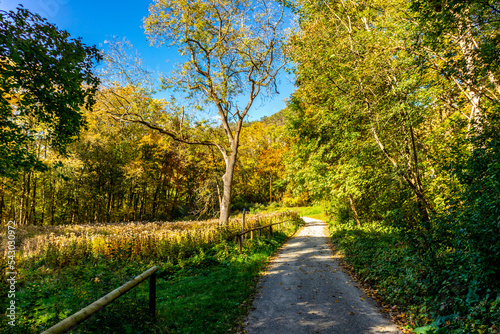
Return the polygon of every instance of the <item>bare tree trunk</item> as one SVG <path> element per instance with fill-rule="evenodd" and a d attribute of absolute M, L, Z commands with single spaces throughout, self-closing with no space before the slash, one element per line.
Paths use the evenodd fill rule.
<path fill-rule="evenodd" d="M 270 199 L 270 203 L 272 203 L 272 175 L 270 175 L 269 180 L 269 189 Z"/>
<path fill-rule="evenodd" d="M 138 205 L 139 197 L 138 193 L 135 193 L 134 197 L 133 206 L 133 220 L 136 221 L 137 219 L 137 215 Z"/>
<path fill-rule="evenodd" d="M 76 203 L 76 199 L 72 199 L 71 202 L 71 209 L 70 224 L 74 224 L 75 220 L 75 216 L 76 212 L 75 207 Z"/>
<path fill-rule="evenodd" d="M 54 225 L 55 223 L 55 212 L 56 208 L 55 191 L 56 191 L 55 186 L 55 182 L 54 180 L 51 187 L 52 189 L 51 194 L 52 192 L 51 210 L 51 225 Z"/>
<path fill-rule="evenodd" d="M 15 196 L 11 196 L 10 199 L 10 208 L 8 218 L 8 220 L 16 220 L 16 213 L 15 206 L 16 208 L 15 201 Z"/>
<path fill-rule="evenodd" d="M 21 224 L 23 223 L 24 215 L 25 198 L 26 184 L 26 173 L 23 173 L 22 188 L 22 190 L 20 198 L 20 202 L 19 219 L 19 224 Z"/>
<path fill-rule="evenodd" d="M 480 132 L 482 129 L 480 123 L 482 119 L 482 111 L 480 107 L 480 103 L 481 93 L 483 89 L 482 85 L 474 83 L 474 79 L 477 75 L 475 61 L 475 52 L 477 45 L 471 32 L 472 28 L 470 23 L 467 18 L 464 19 L 457 15 L 455 15 L 458 22 L 458 30 L 461 35 L 457 37 L 457 42 L 462 52 L 465 62 L 465 67 L 464 80 L 467 90 L 466 95 L 471 105 L 471 113 L 469 119 L 468 132 L 467 136 L 469 136 L 472 125 L 473 122 L 476 132 Z"/>
<path fill-rule="evenodd" d="M 10 210 L 9 219 L 12 218 L 12 220 L 16 220 L 16 204 L 15 206 L 16 197 L 12 195 L 10 203 L 11 208 Z"/>
<path fill-rule="evenodd" d="M 160 179 L 155 188 L 156 188 L 154 192 L 152 204 L 152 215 L 151 219 L 155 219 L 157 211 L 157 207 L 159 206 L 159 199 L 158 199 L 160 191 L 162 175 L 160 173 Z"/>
<path fill-rule="evenodd" d="M 374 127 L 372 125 L 372 134 L 380 149 L 391 163 L 394 167 L 397 172 L 401 175 L 404 180 L 410 187 L 417 198 L 417 202 L 421 211 L 423 215 L 423 220 L 426 221 L 430 220 L 429 214 L 432 210 L 432 206 L 425 197 L 422 185 L 419 178 L 415 178 L 407 173 L 403 172 L 397 161 L 392 157 L 383 144 L 380 140 L 378 136 Z"/>
<path fill-rule="evenodd" d="M 348 195 L 348 196 L 350 203 L 351 208 L 353 212 L 355 220 L 356 220 L 358 226 L 361 227 L 361 223 L 355 207 L 353 198 L 351 194 Z"/>
<path fill-rule="evenodd" d="M 406 112 L 402 112 L 402 117 L 403 131 L 405 134 L 405 149 L 407 152 L 407 170 L 406 174 L 413 186 L 411 186 L 417 199 L 418 208 L 424 219 L 424 221 L 429 221 L 432 210 L 432 207 L 425 197 L 425 192 L 421 180 L 418 164 L 418 157 L 416 145 L 415 133 L 408 116 Z"/>
<path fill-rule="evenodd" d="M 142 222 L 143 218 L 145 201 L 146 191 L 146 185 L 144 185 L 141 198 L 140 199 L 139 220 L 140 219 Z"/>
<path fill-rule="evenodd" d="M 30 215 L 32 224 L 36 224 L 36 204 L 37 186 L 37 180 L 36 176 L 33 171 L 33 191 L 31 205 L 31 213 Z"/>
<path fill-rule="evenodd" d="M 46 186 L 47 176 L 45 175 L 43 179 L 42 186 L 41 184 L 42 190 L 42 202 L 41 206 L 42 210 L 41 215 L 41 224 L 39 225 L 44 225 L 46 200 L 46 192 L 47 188 Z"/>
<path fill-rule="evenodd" d="M 29 224 L 30 222 L 30 217 L 31 209 L 30 211 L 31 203 L 30 199 L 31 187 L 31 183 L 33 172 L 29 172 L 28 175 L 26 188 L 26 192 L 25 207 L 24 220 L 23 224 Z"/>
<path fill-rule="evenodd" d="M 220 221 L 225 223 L 229 223 L 230 209 L 231 201 L 232 185 L 234 173 L 234 169 L 236 164 L 237 153 L 238 147 L 238 138 L 235 138 L 236 144 L 231 146 L 233 146 L 229 155 L 226 160 L 226 171 L 223 177 L 223 189 L 222 200 L 220 203 Z"/>
<path fill-rule="evenodd" d="M 0 192 L 1 190 L 0 205 L 0 223 L 3 223 L 3 210 L 5 206 L 4 199 L 5 190 L 4 189 L 2 184 L 0 187 L 1 187 Z"/>
<path fill-rule="evenodd" d="M 107 202 L 106 211 L 107 221 L 110 222 L 111 220 L 111 209 L 112 195 L 111 191 L 107 193 Z"/>

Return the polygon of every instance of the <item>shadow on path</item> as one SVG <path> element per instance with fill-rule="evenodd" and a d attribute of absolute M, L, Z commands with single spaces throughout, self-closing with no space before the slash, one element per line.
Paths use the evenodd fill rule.
<path fill-rule="evenodd" d="M 375 303 L 356 287 L 356 283 L 343 271 L 334 257 L 326 236 L 326 224 L 321 221 L 303 217 L 307 224 L 299 231 L 296 236 L 288 241 L 280 252 L 273 260 L 258 286 L 258 293 L 245 323 L 245 333 L 264 333 L 268 334 L 281 333 L 293 334 L 306 333 L 399 333 L 398 328 L 382 315 Z"/>

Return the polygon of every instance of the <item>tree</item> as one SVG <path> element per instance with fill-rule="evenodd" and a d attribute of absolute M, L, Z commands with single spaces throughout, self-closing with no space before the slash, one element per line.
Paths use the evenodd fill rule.
<path fill-rule="evenodd" d="M 273 117 L 250 123 L 244 127 L 244 131 L 242 132 L 241 143 L 239 150 L 234 183 L 234 192 L 238 195 L 233 199 L 243 208 L 250 203 L 259 203 L 277 201 L 281 200 L 285 184 L 284 179 L 284 164 L 282 158 L 287 149 L 284 140 L 284 126 L 280 124 L 271 124 L 270 120 L 275 120 L 274 114 Z M 280 116 L 281 112 L 275 115 Z"/>
<path fill-rule="evenodd" d="M 290 43 L 291 57 L 297 65 L 296 71 L 298 88 L 292 100 L 299 113 L 304 114 L 296 120 L 309 120 L 314 123 L 298 131 L 298 144 L 317 157 L 320 153 L 324 158 L 317 161 L 317 168 L 329 175 L 330 182 L 319 182 L 327 185 L 333 183 L 337 193 L 341 192 L 349 202 L 355 218 L 359 211 L 355 209 L 356 197 L 364 193 L 371 183 L 377 183 L 375 176 L 384 174 L 377 172 L 359 172 L 375 166 L 380 171 L 386 168 L 378 163 L 384 160 L 387 165 L 391 166 L 397 179 L 405 183 L 413 194 L 417 205 L 424 221 L 428 221 L 433 206 L 427 197 L 421 161 L 422 157 L 423 137 L 418 131 L 423 125 L 425 111 L 422 107 L 421 81 L 406 47 L 410 38 L 405 12 L 400 9 L 407 5 L 404 1 L 390 1 L 368 0 L 359 2 L 348 1 L 312 2 L 299 0 L 300 30 L 292 36 Z M 304 144 L 303 136 L 314 139 Z M 310 149 L 315 144 L 317 153 Z M 326 161 L 333 165 L 327 166 Z M 389 182 L 386 187 L 392 186 Z"/>
<path fill-rule="evenodd" d="M 191 101 L 198 101 L 196 108 L 215 107 L 225 139 L 221 140 L 217 135 L 210 137 L 198 137 L 184 127 L 184 107 L 182 107 L 175 127 L 161 127 L 143 114 L 129 112 L 114 116 L 124 121 L 137 122 L 156 130 L 180 142 L 216 147 L 220 151 L 225 163 L 225 173 L 222 178 L 223 185 L 220 200 L 220 222 L 227 222 L 229 218 L 233 178 L 237 157 L 243 123 L 257 97 L 276 88 L 276 76 L 284 64 L 282 48 L 283 39 L 281 27 L 283 23 L 284 7 L 265 0 L 252 1 L 202 0 L 191 1 L 169 0 L 159 0 L 150 6 L 150 16 L 144 20 L 144 26 L 151 43 L 158 45 L 167 44 L 177 48 L 181 56 L 187 59 L 170 78 L 163 78 L 163 86 L 185 92 Z"/>
<path fill-rule="evenodd" d="M 411 8 L 418 23 L 415 30 L 416 47 L 414 48 L 423 68 L 433 70 L 453 84 L 458 92 L 454 95 L 462 95 L 467 102 L 470 109 L 469 115 L 464 115 L 468 121 L 468 127 L 467 136 L 469 136 L 473 125 L 477 136 L 481 132 L 486 115 L 500 103 L 500 33 L 500 8 L 498 2 L 486 0 L 469 0 L 433 1 L 411 0 Z M 435 80 L 433 85 L 440 84 Z"/>
<path fill-rule="evenodd" d="M 21 169 L 29 169 L 42 166 L 39 158 L 27 146 L 35 137 L 48 139 L 48 143 L 61 153 L 65 152 L 66 146 L 77 138 L 85 122 L 81 107 L 91 108 L 94 102 L 94 97 L 99 81 L 92 72 L 94 65 L 102 58 L 97 48 L 84 45 L 79 38 L 71 40 L 69 33 L 54 26 L 38 15 L 31 13 L 22 7 L 16 11 L 0 11 L 0 90 L 1 94 L 0 105 L 0 176 L 16 177 Z"/>

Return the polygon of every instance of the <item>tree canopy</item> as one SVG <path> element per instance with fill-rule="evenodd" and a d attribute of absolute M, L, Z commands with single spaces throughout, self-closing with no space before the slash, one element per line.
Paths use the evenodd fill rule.
<path fill-rule="evenodd" d="M 60 153 L 64 153 L 67 145 L 76 139 L 85 124 L 82 109 L 92 107 L 99 80 L 93 71 L 95 64 L 102 58 L 96 47 L 89 47 L 82 43 L 81 39 L 72 39 L 68 32 L 59 29 L 40 16 L 20 7 L 14 12 L 0 11 L 0 88 L 1 92 L 0 113 L 0 175 L 13 177 L 17 175 L 21 169 L 29 169 L 35 166 L 41 167 L 39 155 L 30 148 L 30 143 L 36 138 L 42 138 Z"/>
<path fill-rule="evenodd" d="M 287 107 L 289 151 L 285 158 L 289 189 L 295 197 L 324 202 L 339 236 L 351 228 L 356 238 L 348 238 L 348 244 L 374 227 L 394 228 L 406 258 L 414 258 L 426 272 L 403 275 L 401 281 L 411 280 L 421 286 L 412 291 L 425 297 L 419 301 L 428 310 L 416 312 L 436 320 L 418 330 L 454 333 L 496 330 L 495 307 L 498 303 L 499 251 L 500 247 L 498 209 L 500 205 L 498 175 L 499 111 L 499 9 L 496 1 L 433 1 L 368 0 L 364 1 L 295 1 L 292 6 L 299 20 L 289 42 L 297 87 Z M 367 277 L 375 277 L 376 269 L 363 267 Z M 363 241 L 382 238 L 377 232 L 374 236 L 359 237 Z M 390 282 L 390 300 L 399 294 Z M 479 304 L 484 305 L 482 314 L 474 313 Z M 386 283 L 398 274 L 391 270 Z M 404 264 L 397 269 L 410 270 Z M 392 257 L 392 250 L 383 257 Z"/>

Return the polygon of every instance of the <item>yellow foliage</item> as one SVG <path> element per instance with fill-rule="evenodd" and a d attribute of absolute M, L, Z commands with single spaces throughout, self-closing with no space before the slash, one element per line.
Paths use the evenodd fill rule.
<path fill-rule="evenodd" d="M 155 259 L 182 258 L 184 253 L 201 246 L 234 237 L 241 229 L 241 218 L 234 218 L 226 225 L 221 225 L 218 220 L 171 222 L 136 222 L 122 223 L 65 225 L 55 226 L 26 226 L 18 230 L 16 237 L 17 262 L 21 264 L 26 261 L 44 258 L 47 264 L 62 267 L 76 262 L 87 257 L 96 257 L 101 256 L 122 259 Z M 291 219 L 296 219 L 298 215 L 292 212 L 279 212 L 271 214 L 265 214 L 247 215 L 244 226 L 249 229 L 275 222 Z M 6 234 L 0 236 L 2 259 L 7 259 Z"/>

